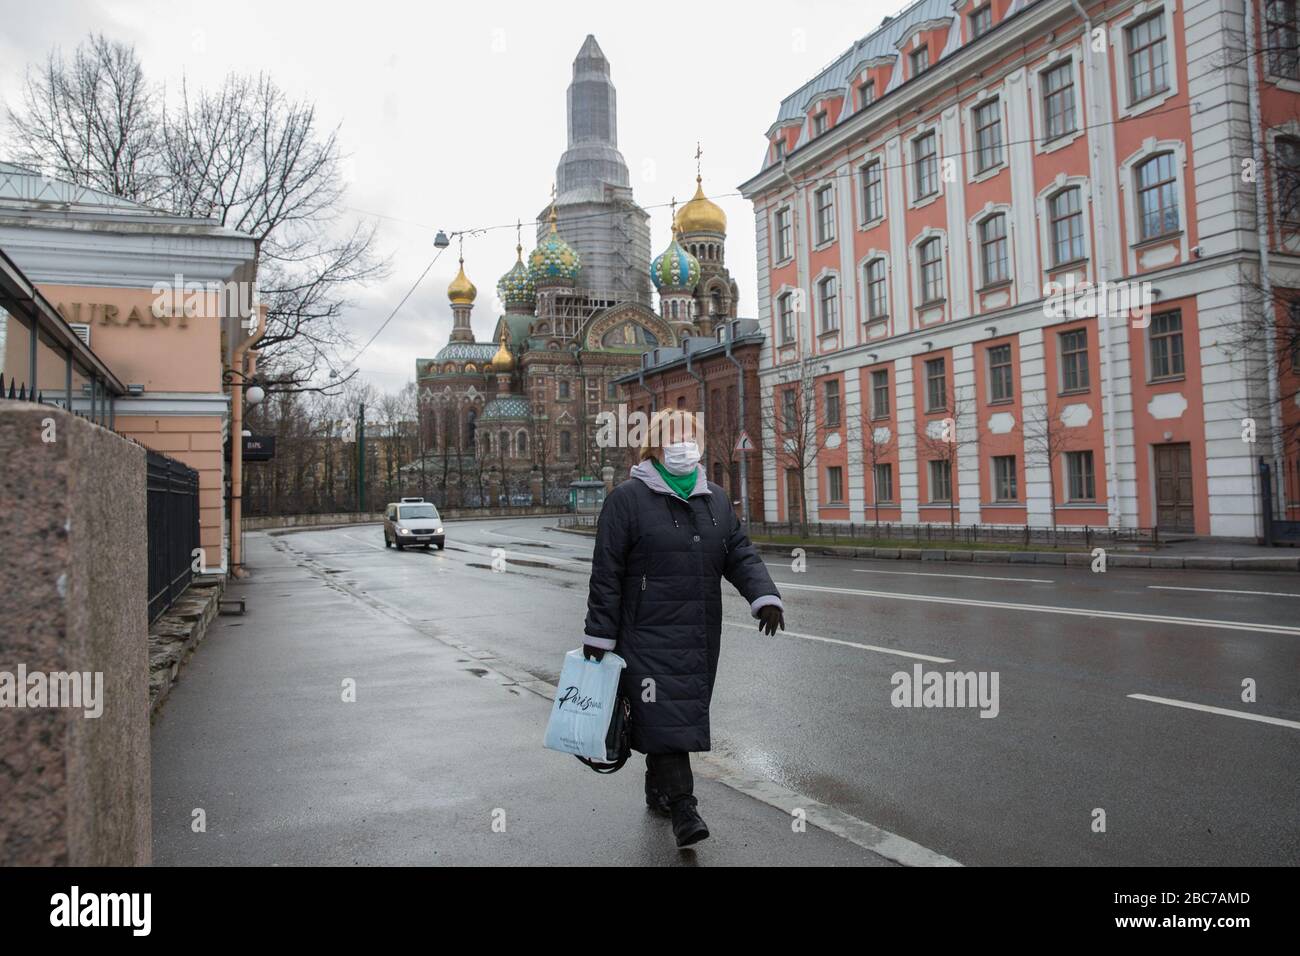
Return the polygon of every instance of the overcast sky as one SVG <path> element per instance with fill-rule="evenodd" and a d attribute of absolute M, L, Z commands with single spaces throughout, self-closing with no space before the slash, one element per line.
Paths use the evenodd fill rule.
<path fill-rule="evenodd" d="M 200 85 L 216 84 L 226 73 L 268 71 L 289 94 L 315 99 L 322 121 L 338 127 L 349 160 L 349 209 L 360 217 L 380 217 L 380 251 L 392 261 L 389 280 L 359 291 L 347 321 L 358 346 L 366 341 L 428 264 L 435 232 L 531 221 L 544 206 L 566 141 L 565 96 L 573 59 L 587 34 L 593 32 L 608 58 L 618 95 L 619 145 L 630 169 L 636 200 L 651 211 L 652 246 L 656 253 L 668 242 L 669 199 L 687 200 L 694 189 L 696 140 L 702 143 L 705 189 L 729 215 L 728 265 L 741 287 L 740 314 L 753 316 L 756 306 L 752 206 L 737 195 L 737 185 L 756 172 L 780 101 L 905 3 L 901 0 L 683 3 L 666 7 L 612 2 L 445 2 L 233 0 L 0 0 L 0 101 L 16 105 L 25 66 L 59 45 L 69 53 L 90 30 L 134 44 L 151 78 L 173 85 L 183 76 Z M 444 289 L 456 271 L 454 246 L 442 258 L 357 366 L 381 390 L 395 390 L 413 378 L 415 357 L 433 355 L 446 341 L 451 319 Z M 514 228 L 465 240 L 466 272 L 479 288 L 473 327 L 480 341 L 490 336 L 495 319 L 495 281 L 514 263 Z"/>

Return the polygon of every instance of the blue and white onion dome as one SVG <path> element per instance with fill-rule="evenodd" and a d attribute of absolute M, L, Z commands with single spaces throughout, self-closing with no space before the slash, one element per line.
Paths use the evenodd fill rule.
<path fill-rule="evenodd" d="M 579 254 L 558 235 L 557 215 L 553 205 L 550 215 L 550 232 L 530 254 L 528 266 L 529 276 L 535 289 L 544 285 L 572 285 L 579 274 L 581 262 Z"/>
<path fill-rule="evenodd" d="M 650 276 L 656 288 L 661 292 L 672 291 L 691 291 L 698 284 L 700 277 L 700 267 L 698 259 L 680 245 L 675 234 L 668 247 L 650 265 Z"/>
<path fill-rule="evenodd" d="M 517 244 L 517 263 L 497 282 L 497 289 L 500 300 L 507 310 L 522 308 L 530 310 L 535 306 L 536 300 L 535 287 L 528 268 L 522 261 L 522 246 Z"/>

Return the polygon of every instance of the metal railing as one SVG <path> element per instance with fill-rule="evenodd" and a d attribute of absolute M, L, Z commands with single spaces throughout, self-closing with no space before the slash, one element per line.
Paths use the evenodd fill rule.
<path fill-rule="evenodd" d="M 1159 547 L 1159 530 L 1154 527 L 1117 528 L 1087 526 L 1065 526 L 993 525 L 987 524 L 957 525 L 930 523 L 905 524 L 884 522 L 848 523 L 808 522 L 805 529 L 798 521 L 788 522 L 752 522 L 749 531 L 752 536 L 773 537 L 803 537 L 828 540 L 833 544 L 841 540 L 850 544 L 856 541 L 897 541 L 902 548 L 910 544 L 946 543 L 971 545 L 992 544 L 1059 547 L 1080 546 L 1087 548 L 1124 544 L 1153 547 Z"/>
<path fill-rule="evenodd" d="M 199 540 L 199 480 L 197 472 L 180 462 L 153 451 L 148 451 L 146 467 L 147 497 L 148 587 L 149 619 L 151 623 L 167 610 L 191 583 Z"/>
<path fill-rule="evenodd" d="M 565 514 L 560 516 L 557 523 L 558 528 L 592 528 L 596 527 L 598 514 L 580 513 L 582 514 Z"/>

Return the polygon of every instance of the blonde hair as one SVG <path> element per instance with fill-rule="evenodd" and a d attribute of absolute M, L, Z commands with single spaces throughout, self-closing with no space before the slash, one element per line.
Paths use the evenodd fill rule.
<path fill-rule="evenodd" d="M 700 447 L 702 453 L 707 443 L 702 412 L 693 412 L 682 409 L 660 409 L 651 414 L 645 437 L 641 445 L 639 460 L 658 459 L 664 445 L 678 442 L 694 440 Z"/>

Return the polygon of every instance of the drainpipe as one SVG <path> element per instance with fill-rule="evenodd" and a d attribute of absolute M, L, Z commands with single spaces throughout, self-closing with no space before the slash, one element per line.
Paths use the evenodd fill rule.
<path fill-rule="evenodd" d="M 1098 323 L 1106 373 L 1105 417 L 1108 518 L 1114 528 L 1122 526 L 1117 473 L 1117 443 L 1115 419 L 1116 395 L 1116 380 L 1110 321 L 1107 315 L 1105 320 Z M 1094 77 L 1095 66 L 1091 38 L 1093 27 L 1090 17 L 1078 0 L 1070 0 L 1073 8 L 1083 23 L 1084 31 L 1082 40 L 1085 89 L 1088 106 L 1088 123 L 1090 130 L 1100 131 L 1103 127 L 1097 115 L 1098 99 Z M 1101 215 L 1093 214 L 1098 234 L 1098 249 L 1108 251 L 1098 258 L 1099 280 L 1108 281 L 1112 274 L 1110 263 L 1109 218 L 1103 209 Z M 1090 180 L 1095 186 L 1102 181 L 1098 175 L 1097 148 L 1089 144 Z M 1055 488 L 1055 480 L 1049 484 Z"/>
<path fill-rule="evenodd" d="M 232 577 L 242 579 L 248 575 L 242 568 L 242 441 L 243 397 L 246 379 L 248 375 L 249 353 L 266 332 L 265 315 L 254 291 L 253 310 L 257 324 L 253 334 L 236 345 L 233 350 L 231 364 L 232 371 L 231 450 L 231 531 L 230 557 Z"/>
<path fill-rule="evenodd" d="M 1283 442 L 1277 358 L 1276 315 L 1271 278 L 1267 203 L 1262 172 L 1265 166 L 1261 112 L 1256 63 L 1259 53 L 1256 38 L 1254 2 L 1247 0 L 1245 10 L 1246 56 L 1249 119 L 1250 123 L 1252 156 L 1256 173 L 1254 185 L 1254 202 L 1260 265 L 1260 282 L 1266 309 L 1264 337 L 1267 367 L 1267 386 L 1274 479 L 1274 498 L 1277 503 L 1279 516 L 1285 518 L 1285 492 L 1282 479 Z"/>
<path fill-rule="evenodd" d="M 646 394 L 650 396 L 650 409 L 651 413 L 657 410 L 657 398 L 654 392 L 645 385 L 644 367 L 638 371 L 638 382 L 639 386 Z"/>
<path fill-rule="evenodd" d="M 725 339 L 726 357 L 738 369 L 738 413 L 740 414 L 742 431 L 746 432 L 744 418 L 746 406 L 745 397 L 745 376 L 743 364 L 733 355 L 732 340 L 734 325 L 727 321 Z M 745 529 L 749 529 L 750 519 L 750 502 L 748 486 L 748 464 L 747 451 L 742 449 L 740 453 L 742 518 Z"/>

